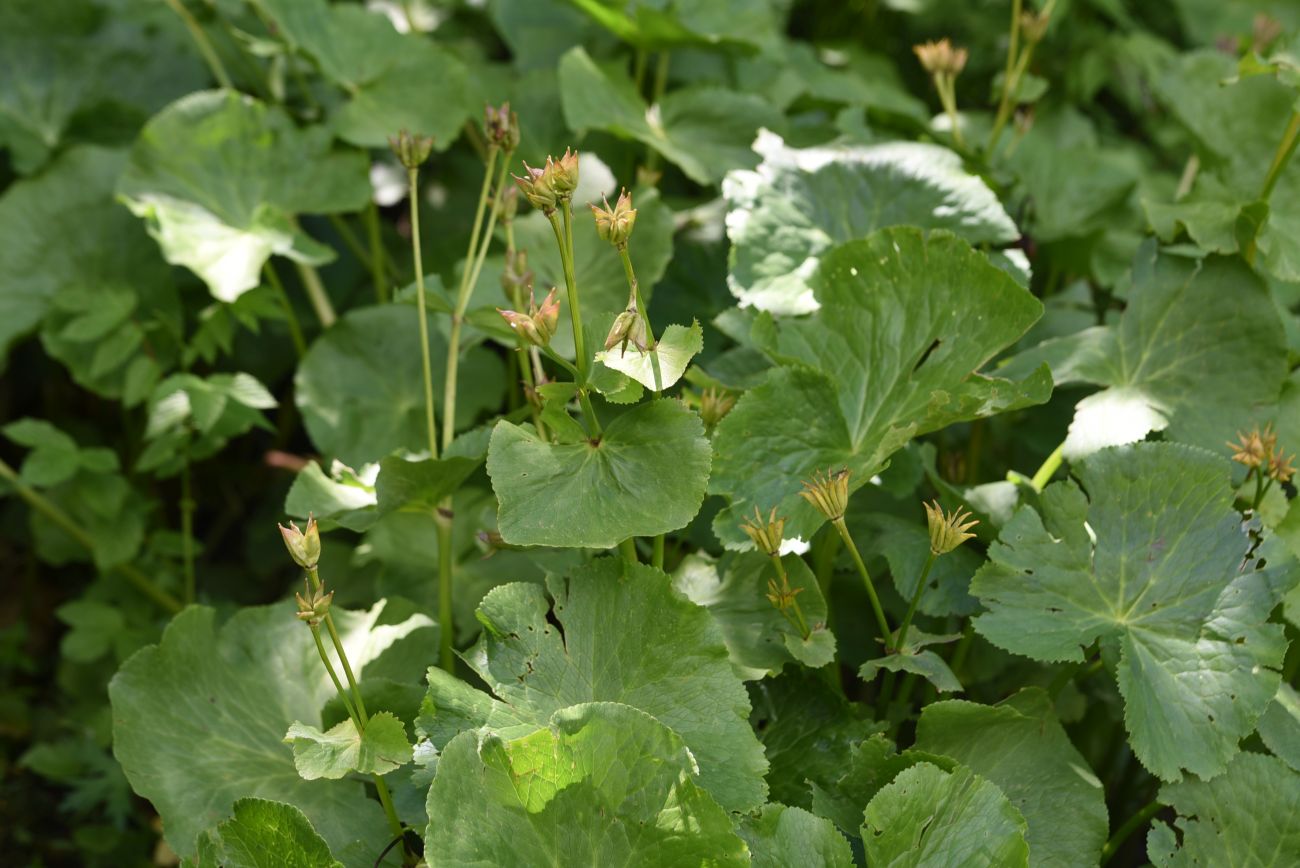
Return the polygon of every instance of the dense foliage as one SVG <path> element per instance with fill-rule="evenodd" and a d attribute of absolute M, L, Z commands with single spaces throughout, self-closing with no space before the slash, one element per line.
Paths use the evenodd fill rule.
<path fill-rule="evenodd" d="M 1300 507 L 1292 509 L 1300 402 L 1300 8 L 1287 0 L 366 0 L 11 0 L 0 4 L 0 549 L 6 591 L 0 613 L 0 851 L 4 864 L 265 866 L 478 865 L 1297 865 L 1300 851 Z"/>

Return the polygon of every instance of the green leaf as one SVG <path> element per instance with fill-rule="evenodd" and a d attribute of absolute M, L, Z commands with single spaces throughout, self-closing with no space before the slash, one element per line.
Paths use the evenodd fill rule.
<path fill-rule="evenodd" d="M 1281 759 L 1295 771 L 1300 772 L 1300 693 L 1286 683 L 1281 683 L 1274 701 L 1260 719 L 1257 731 L 1264 743 L 1272 753 Z"/>
<path fill-rule="evenodd" d="M 106 655 L 128 633 L 126 620 L 121 610 L 111 605 L 87 599 L 81 599 L 64 604 L 56 610 L 57 617 L 70 628 L 60 641 L 60 651 L 65 658 L 75 662 L 86 663 L 95 661 Z"/>
<path fill-rule="evenodd" d="M 830 821 L 816 816 L 800 808 L 776 804 L 765 805 L 758 817 L 746 816 L 741 821 L 737 830 L 749 847 L 754 868 L 784 868 L 795 865 L 811 868 L 851 868 L 854 864 L 848 842 Z"/>
<path fill-rule="evenodd" d="M 1174 824 L 1181 834 L 1179 838 L 1162 820 L 1154 823 L 1148 837 L 1148 857 L 1156 868 L 1181 868 L 1196 865 L 1281 865 L 1291 861 L 1300 848 L 1300 828 L 1293 821 L 1300 809 L 1300 775 L 1276 758 L 1243 752 L 1229 764 L 1225 773 L 1207 781 L 1191 780 L 1162 786 L 1158 800 L 1178 811 Z"/>
<path fill-rule="evenodd" d="M 715 519 L 714 530 L 729 547 L 750 547 L 737 529 L 740 516 L 774 507 L 787 519 L 786 536 L 808 540 L 825 519 L 799 496 L 800 482 L 819 470 L 849 468 L 853 491 L 868 483 L 911 438 L 960 422 L 1044 401 L 1050 392 L 1046 369 L 1021 382 L 985 377 L 977 371 L 994 355 L 1017 339 L 1039 316 L 1043 307 L 1037 300 L 960 239 L 944 232 L 899 228 L 880 231 L 864 240 L 841 245 L 823 259 L 814 281 L 820 308 L 812 318 L 777 322 L 774 352 L 783 363 L 740 399 L 714 432 L 715 462 L 709 491 L 729 497 L 732 505 Z"/>
<path fill-rule="evenodd" d="M 1279 625 L 1265 624 L 1278 595 L 1266 579 L 1242 569 L 1250 543 L 1233 508 L 1227 460 L 1175 444 L 1141 444 L 1098 452 L 1072 468 L 1079 481 L 1053 484 L 1042 495 L 1042 515 L 1027 506 L 1018 510 L 989 551 L 990 561 L 975 577 L 971 590 L 989 610 L 974 621 L 979 632 L 996 646 L 1046 662 L 1083 659 L 1081 648 L 1099 639 L 1106 648 L 1119 647 L 1118 682 L 1125 701 L 1125 720 L 1134 753 L 1152 773 L 1165 780 L 1179 780 L 1184 769 L 1206 778 L 1222 772 L 1275 695 L 1286 644 Z"/>
<path fill-rule="evenodd" d="M 604 130 L 624 138 L 635 139 L 654 149 L 699 184 L 717 183 L 729 170 L 754 167 L 758 160 L 750 147 L 759 128 L 779 127 L 783 122 L 779 112 L 759 96 L 710 87 L 693 87 L 672 91 L 652 107 L 646 105 L 623 70 L 600 68 L 582 47 L 574 47 L 559 62 L 559 83 L 565 118 L 571 130 Z"/>
<path fill-rule="evenodd" d="M 597 442 L 551 444 L 529 429 L 501 420 L 493 430 L 486 466 L 500 505 L 498 520 L 501 537 L 509 544 L 569 547 L 611 548 L 632 536 L 652 536 L 682 528 L 696 515 L 703 501 L 710 465 L 709 447 L 698 415 L 673 400 L 661 399 L 634 407 L 607 426 Z"/>
<path fill-rule="evenodd" d="M 867 681 L 872 681 L 880 670 L 911 673 L 921 676 L 931 683 L 939 693 L 963 691 L 963 687 L 944 659 L 934 652 L 927 650 L 904 650 L 868 660 L 859 669 L 859 676 Z"/>
<path fill-rule="evenodd" d="M 624 374 L 649 389 L 661 391 L 674 385 L 682 376 L 693 357 L 703 350 L 703 332 L 698 322 L 694 322 L 689 329 L 679 325 L 669 325 L 659 338 L 654 348 L 646 353 L 632 346 L 615 348 L 595 353 L 595 360 L 609 368 Z"/>
<path fill-rule="evenodd" d="M 885 735 L 875 734 L 854 744 L 847 756 L 848 764 L 840 763 L 836 776 L 819 780 L 810 780 L 813 813 L 832 819 L 844 833 L 857 837 L 861 836 L 864 810 L 880 791 L 902 772 L 920 763 L 925 763 L 950 771 L 958 767 L 951 759 L 914 750 L 898 753 L 893 743 Z"/>
<path fill-rule="evenodd" d="M 313 343 L 299 367 L 295 381 L 295 396 L 310 438 L 322 452 L 356 468 L 399 451 L 427 454 L 428 446 L 418 313 L 406 305 L 391 304 L 353 309 Z M 467 428 L 483 411 L 496 411 L 504 391 L 504 366 L 499 356 L 480 346 L 465 351 L 458 370 L 457 428 Z M 441 384 L 445 378 L 446 340 L 438 329 L 438 321 L 430 316 L 430 342 L 437 422 L 441 426 Z"/>
<path fill-rule="evenodd" d="M 652 715 L 684 740 L 698 762 L 701 785 L 729 810 L 748 810 L 764 803 L 764 754 L 747 722 L 749 702 L 740 679 L 733 673 L 717 627 L 705 611 L 676 595 L 664 573 L 642 565 L 628 566 L 620 559 L 602 559 L 575 571 L 566 579 L 551 577 L 546 584 L 554 603 L 555 626 L 548 622 L 546 594 L 539 585 L 514 584 L 497 587 L 483 599 L 477 615 L 485 630 L 476 645 L 463 657 L 497 697 L 486 695 L 434 668 L 429 671 L 430 690 L 421 727 L 440 748 L 458 731 L 485 726 L 509 740 L 543 725 L 559 709 L 585 702 L 620 702 Z"/>
<path fill-rule="evenodd" d="M 284 512 L 291 517 L 303 519 L 313 516 L 323 523 L 332 521 L 348 529 L 360 532 L 369 528 L 378 518 L 376 507 L 377 497 L 374 485 L 368 483 L 349 468 L 335 461 L 328 476 L 316 461 L 307 463 L 296 475 L 285 500 Z"/>
<path fill-rule="evenodd" d="M 688 556 L 674 573 L 673 583 L 678 592 L 708 610 L 722 632 L 733 665 L 743 678 L 750 681 L 776 672 L 792 659 L 812 668 L 819 668 L 834 660 L 836 646 L 835 637 L 827 628 L 827 605 L 815 576 L 801 557 L 791 554 L 782 559 L 792 588 L 798 589 L 798 602 L 811 630 L 806 641 L 791 623 L 767 598 L 769 580 L 777 580 L 775 568 L 768 556 L 754 551 L 736 555 L 718 567 L 698 555 Z"/>
<path fill-rule="evenodd" d="M 333 252 L 305 235 L 295 224 L 297 215 L 345 212 L 363 208 L 370 198 L 367 161 L 360 152 L 333 151 L 328 132 L 319 127 L 299 129 L 282 109 L 266 105 L 230 90 L 194 93 L 168 106 L 146 124 L 131 151 L 129 163 L 118 184 L 118 193 L 137 216 L 142 217 L 170 263 L 187 266 L 202 278 L 216 299 L 229 302 L 258 285 L 263 264 L 275 253 L 306 264 L 320 264 L 333 258 Z"/>
<path fill-rule="evenodd" d="M 233 816 L 201 835 L 198 841 L 198 860 L 200 865 L 219 865 L 225 868 L 341 868 L 342 864 L 334 859 L 326 843 L 315 830 L 307 816 L 295 806 L 281 802 L 246 797 L 233 803 Z"/>
<path fill-rule="evenodd" d="M 12 343 L 37 327 L 47 316 L 56 314 L 55 299 L 78 293 L 93 302 L 97 293 L 120 297 L 131 287 L 174 311 L 176 302 L 167 267 L 137 222 L 112 199 L 114 186 L 125 161 L 121 154 L 99 148 L 77 147 L 66 153 L 38 177 L 13 183 L 0 198 L 0 257 L 6 265 L 0 272 L 0 367 Z M 78 381 L 92 385 L 88 376 L 89 358 L 82 360 L 85 350 L 50 330 L 45 334 L 47 352 L 69 365 Z M 162 340 L 156 347 L 166 360 L 175 354 L 171 342 Z M 64 313 L 58 326 L 66 327 L 72 317 Z M 106 384 L 93 382 L 97 390 Z M 105 388 L 110 397 L 117 393 Z"/>
<path fill-rule="evenodd" d="M 482 457 L 450 456 L 435 460 L 410 461 L 398 456 L 391 456 L 382 460 L 375 487 L 380 515 L 399 510 L 429 514 L 438 509 L 444 499 L 451 496 L 482 463 Z"/>
<path fill-rule="evenodd" d="M 1029 865 L 1096 866 L 1107 838 L 1109 827 L 1103 788 L 1058 722 L 1047 694 L 1036 688 L 1027 688 L 994 707 L 953 700 L 926 706 L 917 725 L 916 748 L 951 757 L 1000 788 L 1028 823 Z"/>
<path fill-rule="evenodd" d="M 1192 135 L 1203 167 L 1189 195 L 1175 204 L 1157 203 L 1153 220 L 1164 235 L 1170 236 L 1179 222 L 1185 225 L 1194 240 L 1206 248 L 1232 253 L 1256 240 L 1259 266 L 1284 281 L 1300 281 L 1300 249 L 1296 229 L 1300 222 L 1300 167 L 1293 160 L 1279 176 L 1263 213 L 1256 207 L 1275 153 L 1283 137 L 1296 100 L 1296 90 L 1268 75 L 1236 79 L 1237 58 L 1210 49 L 1187 53 L 1164 65 L 1153 80 L 1154 94 Z M 1238 219 L 1245 219 L 1247 232 L 1237 233 Z"/>
<path fill-rule="evenodd" d="M 915 593 L 917 581 L 930 554 L 928 529 L 923 521 L 908 521 L 887 513 L 854 514 L 851 508 L 847 523 L 860 550 L 865 552 L 876 551 L 885 556 L 896 591 L 903 600 L 911 600 Z M 934 561 L 927 580 L 927 588 L 922 592 L 918 606 L 919 612 L 936 617 L 973 614 L 978 608 L 978 603 L 968 592 L 970 580 L 984 560 L 972 547 L 963 546 Z"/>
<path fill-rule="evenodd" d="M 329 779 L 338 780 L 351 772 L 384 775 L 411 761 L 412 753 L 402 722 L 387 711 L 372 715 L 363 732 L 359 732 L 355 723 L 350 719 L 341 722 L 324 732 L 312 726 L 295 721 L 285 734 L 284 741 L 293 746 L 294 764 L 303 780 Z"/>
<path fill-rule="evenodd" d="M 728 207 L 727 232 L 732 244 L 727 285 L 742 304 L 777 314 L 806 314 L 818 308 L 811 279 L 822 256 L 835 245 L 863 238 L 880 229 L 898 225 L 951 230 L 973 244 L 1004 244 L 1015 240 L 1020 234 L 992 191 L 978 176 L 967 174 L 957 154 L 934 144 L 899 142 L 868 146 L 846 146 L 800 149 L 787 147 L 779 136 L 764 131 L 754 147 L 763 160 L 754 171 L 734 172 L 722 186 Z"/>
<path fill-rule="evenodd" d="M 871 722 L 866 707 L 848 701 L 818 676 L 804 669 L 793 667 L 779 676 L 752 683 L 751 690 L 755 711 L 751 722 L 759 734 L 770 768 L 767 777 L 772 801 L 808 809 L 813 807 L 813 788 L 819 785 L 830 789 L 843 776 L 846 762 L 857 746 L 881 727 Z M 868 799 L 864 798 L 856 807 L 845 830 L 857 835 L 862 811 Z"/>
<path fill-rule="evenodd" d="M 55 486 L 72 478 L 80 468 L 80 449 L 73 438 L 45 420 L 21 419 L 4 426 L 0 431 L 10 440 L 31 449 L 20 467 L 20 477 L 28 485 L 40 488 Z"/>
<path fill-rule="evenodd" d="M 717 46 L 749 50 L 770 40 L 777 25 L 772 7 L 761 0 L 725 0 L 703 4 L 687 3 L 663 3 L 652 0 L 637 0 L 627 3 L 610 0 L 567 0 L 624 41 L 644 49 L 665 49 L 676 46 Z"/>
<path fill-rule="evenodd" d="M 881 789 L 866 808 L 862 834 L 868 864 L 893 866 L 954 865 L 1018 866 L 1027 866 L 1029 849 L 1025 839 L 1026 821 L 996 786 L 961 766 L 949 773 L 930 763 L 921 763 L 900 773 L 891 783 Z"/>
<path fill-rule="evenodd" d="M 295 720 L 319 720 L 320 707 L 335 692 L 306 628 L 294 618 L 290 604 L 242 609 L 217 632 L 212 608 L 189 607 L 171 622 L 158 645 L 143 649 L 127 661 L 108 686 L 113 710 L 113 751 L 136 792 L 151 802 L 162 818 L 169 844 L 183 857 L 194 855 L 196 835 L 227 817 L 235 800 L 252 796 L 289 802 L 301 809 L 336 853 L 355 841 L 364 842 L 367 867 L 388 839 L 380 805 L 367 798 L 360 782 L 304 782 L 295 768 L 292 753 L 283 743 L 284 733 Z M 382 601 L 368 612 L 352 613 L 336 608 L 333 613 L 354 670 L 363 678 L 366 666 L 397 640 L 430 622 L 420 615 L 396 625 L 376 626 L 384 608 Z"/>
<path fill-rule="evenodd" d="M 734 833 L 731 818 L 698 783 L 694 756 L 681 737 L 649 715 L 620 704 L 601 702 L 561 709 L 520 735 L 461 733 L 444 748 L 426 804 L 430 822 L 425 834 L 425 851 L 445 865 L 505 865 L 525 867 L 567 864 L 662 866 L 666 868 L 690 864 L 745 867 L 749 862 L 746 844 Z"/>
<path fill-rule="evenodd" d="M 346 4 L 330 4 L 321 0 L 256 0 L 276 24 L 288 44 L 314 58 L 322 73 L 348 94 L 347 102 L 332 115 L 331 124 L 342 140 L 364 147 L 384 148 L 399 129 L 432 137 L 439 151 L 453 143 L 477 106 L 473 104 L 466 67 L 455 56 L 419 33 L 399 34 L 384 13 Z M 431 100 L 430 82 L 438 83 Z"/>
<path fill-rule="evenodd" d="M 1285 338 L 1279 316 L 1265 284 L 1240 259 L 1213 256 L 1197 261 L 1159 252 L 1153 243 L 1139 251 L 1127 308 L 1116 325 L 1096 327 L 1046 342 L 1014 359 L 1003 373 L 1024 373 L 1047 361 L 1057 385 L 1088 383 L 1109 387 L 1078 402 L 1065 447 L 1066 457 L 1081 457 L 1104 447 L 1134 442 L 1155 430 L 1164 430 L 1167 437 L 1218 451 L 1233 434 L 1276 402 L 1287 374 Z"/>
<path fill-rule="evenodd" d="M 202 86 L 206 75 L 179 22 L 167 9 L 158 17 L 136 4 L 105 4 L 82 0 L 43 0 L 39 3 L 12 3 L 0 8 L 0 150 L 9 150 L 9 161 L 20 175 L 39 170 L 51 154 L 78 140 L 110 141 L 119 130 L 130 132 L 149 114 L 170 99 Z"/>

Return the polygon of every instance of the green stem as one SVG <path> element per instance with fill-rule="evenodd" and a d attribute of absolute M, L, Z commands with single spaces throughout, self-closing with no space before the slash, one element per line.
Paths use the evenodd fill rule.
<path fill-rule="evenodd" d="M 651 362 L 655 380 L 655 390 L 657 394 L 662 392 L 663 388 L 659 358 L 656 349 L 657 343 L 648 314 L 648 309 L 643 299 L 630 257 L 627 244 L 625 243 L 618 248 L 629 286 L 630 299 L 634 303 L 646 333 L 646 345 L 651 358 Z"/>
<path fill-rule="evenodd" d="M 369 269 L 371 265 L 370 256 L 367 250 L 362 246 L 360 241 L 344 218 L 337 214 L 331 214 L 326 216 L 334 229 L 357 260 Z"/>
<path fill-rule="evenodd" d="M 1264 475 L 1261 468 L 1251 468 L 1251 472 L 1255 475 L 1256 485 L 1251 508 L 1253 512 L 1257 512 L 1262 501 L 1266 490 L 1264 483 Z"/>
<path fill-rule="evenodd" d="M 455 658 L 454 653 L 453 593 L 452 584 L 453 573 L 452 540 L 452 527 L 450 514 L 436 517 L 438 537 L 439 571 L 439 624 L 440 666 L 445 672 L 454 673 Z M 450 513 L 451 498 L 447 497 L 439 507 L 440 513 L 444 508 Z"/>
<path fill-rule="evenodd" d="M 841 517 L 833 521 L 835 526 L 864 582 L 878 626 L 882 643 L 888 644 L 891 636 L 891 632 L 876 590 L 862 558 L 848 530 L 845 520 Z"/>
<path fill-rule="evenodd" d="M 1124 823 L 1104 845 L 1099 865 L 1105 865 L 1113 858 L 1123 844 L 1132 834 L 1145 825 L 1164 807 L 1159 801 L 1153 800 L 1141 808 Z"/>
<path fill-rule="evenodd" d="M 907 611 L 898 632 L 893 651 L 901 651 L 904 647 L 906 637 L 923 593 L 928 576 L 937 557 L 931 550 L 922 570 Z"/>
<path fill-rule="evenodd" d="M 363 725 L 358 714 L 331 661 L 325 648 L 319 632 L 319 625 L 309 623 L 308 625 L 323 663 L 346 709 L 349 716 L 360 731 Z"/>
<path fill-rule="evenodd" d="M 181 18 L 214 77 L 222 88 L 233 89 L 233 84 L 217 53 L 198 22 L 184 6 L 182 0 L 166 0 L 168 6 Z"/>
<path fill-rule="evenodd" d="M 574 340 L 579 386 L 585 385 L 587 376 L 588 361 L 586 353 L 579 299 L 570 247 L 566 240 L 571 236 L 571 210 L 566 199 L 563 209 L 563 221 L 554 211 L 547 215 L 552 227 L 560 250 Z"/>
<path fill-rule="evenodd" d="M 955 95 L 955 78 L 949 74 L 940 74 L 936 73 L 933 77 L 934 84 L 945 112 L 949 119 L 954 143 L 959 148 L 964 148 L 965 146 L 961 130 Z"/>
<path fill-rule="evenodd" d="M 1282 140 L 1279 145 L 1269 169 L 1259 196 L 1260 201 L 1267 202 L 1283 170 L 1286 166 L 1300 141 L 1300 111 L 1293 111 Z"/>
<path fill-rule="evenodd" d="M 337 316 L 326 292 L 318 273 L 314 267 L 302 263 L 294 262 L 310 301 L 323 328 L 328 328 L 336 322 Z"/>
<path fill-rule="evenodd" d="M 1012 0 L 1009 43 L 1002 90 L 986 152 L 991 156 L 1010 112 L 1010 102 L 1013 92 L 1013 72 L 1018 58 L 1019 48 L 1020 20 L 1022 12 L 1022 0 Z"/>
<path fill-rule="evenodd" d="M 192 604 L 195 599 L 196 586 L 193 541 L 193 519 L 195 504 L 192 495 L 190 462 L 186 453 L 183 461 L 181 475 L 181 496 L 180 503 L 183 563 L 185 584 L 184 597 L 186 605 Z"/>
<path fill-rule="evenodd" d="M 645 78 L 648 64 L 648 52 L 643 48 L 638 47 L 635 52 L 633 77 L 636 90 L 639 95 L 643 94 Z"/>
<path fill-rule="evenodd" d="M 418 168 L 409 168 L 408 173 L 408 197 L 410 204 L 413 262 L 417 288 L 417 312 L 421 342 L 423 383 L 424 387 L 426 428 L 430 457 L 436 459 L 438 455 L 437 434 L 434 405 L 432 375 L 424 279 L 419 222 L 418 179 Z"/>
<path fill-rule="evenodd" d="M 373 200 L 368 203 L 365 213 L 365 220 L 370 251 L 369 262 L 377 301 L 382 304 L 388 301 L 389 289 L 386 273 L 386 264 L 383 247 L 377 206 Z"/>
<path fill-rule="evenodd" d="M 1063 462 L 1064 442 L 1062 442 L 1044 461 L 1031 479 L 1031 486 L 1040 493 Z"/>
<path fill-rule="evenodd" d="M 375 774 L 371 776 L 375 784 L 378 797 L 385 812 L 391 830 L 396 837 L 404 838 L 404 831 L 385 781 L 382 776 Z M 405 843 L 403 839 L 403 846 L 405 852 Z"/>
<path fill-rule="evenodd" d="M 269 258 L 264 266 L 264 271 L 270 284 L 278 296 L 284 313 L 287 326 L 299 360 L 305 356 L 307 349 L 301 326 L 285 288 L 273 266 Z"/>
<path fill-rule="evenodd" d="M 358 682 L 351 667 L 343 644 L 330 613 L 326 612 L 323 619 L 343 669 L 355 702 L 359 722 L 362 727 L 368 723 L 368 713 L 360 691 Z M 318 569 L 310 569 L 308 573 L 313 589 L 319 591 L 322 585 Z"/>
<path fill-rule="evenodd" d="M 623 540 L 619 545 L 620 554 L 626 563 L 631 564 L 637 564 L 638 560 L 634 537 L 630 537 Z"/>
<path fill-rule="evenodd" d="M 10 465 L 0 459 L 0 478 L 9 482 L 20 497 L 32 508 L 38 511 L 93 554 L 96 546 L 91 535 L 55 504 L 23 482 Z M 112 568 L 125 578 L 143 594 L 169 613 L 177 613 L 184 607 L 173 595 L 158 587 L 144 572 L 129 564 L 119 564 Z"/>
<path fill-rule="evenodd" d="M 581 378 L 581 374 L 574 364 L 561 356 L 553 349 L 548 345 L 541 348 L 544 355 L 565 369 L 576 381 Z"/>
<path fill-rule="evenodd" d="M 961 672 L 964 666 L 974 639 L 974 630 L 972 622 L 968 620 L 963 630 L 961 638 L 957 644 L 950 660 L 950 668 L 959 681 L 961 681 Z"/>
<path fill-rule="evenodd" d="M 791 597 L 791 608 L 795 617 L 794 624 L 799 631 L 802 639 L 807 640 L 810 634 L 806 620 L 796 597 Z M 782 590 L 789 590 L 790 586 L 786 570 L 779 554 L 770 555 L 781 581 Z"/>
<path fill-rule="evenodd" d="M 664 534 L 659 534 L 653 538 L 652 564 L 656 569 L 663 570 L 665 557 L 665 538 Z"/>
<path fill-rule="evenodd" d="M 503 156 L 486 228 L 477 247 L 472 246 L 466 260 L 452 318 L 444 383 L 442 446 L 445 451 L 454 438 L 460 339 L 465 312 L 482 268 L 500 210 L 509 155 L 507 151 Z M 495 163 L 497 149 L 494 145 L 489 151 L 489 169 L 485 176 L 485 184 L 491 184 L 491 166 Z M 486 198 L 489 194 L 490 188 L 485 187 L 481 195 Z M 475 220 L 481 220 L 483 201 Z M 478 238 L 472 238 L 471 244 L 478 242 Z"/>

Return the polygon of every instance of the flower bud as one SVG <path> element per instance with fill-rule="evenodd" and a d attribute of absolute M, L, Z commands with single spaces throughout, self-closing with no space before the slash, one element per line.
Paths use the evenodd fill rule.
<path fill-rule="evenodd" d="M 603 348 L 607 351 L 620 344 L 624 355 L 629 342 L 643 353 L 646 349 L 646 332 L 644 320 L 634 306 L 620 313 L 616 318 L 607 335 Z"/>
<path fill-rule="evenodd" d="M 741 524 L 741 528 L 760 551 L 770 556 L 778 556 L 783 538 L 785 518 L 777 518 L 775 506 L 765 520 L 756 506 L 754 517 L 745 519 Z"/>
<path fill-rule="evenodd" d="M 291 521 L 288 528 L 278 525 L 287 549 L 295 562 L 301 567 L 310 571 L 316 569 L 319 560 L 321 548 L 318 526 L 314 518 L 309 516 L 305 531 L 302 531 Z"/>
<path fill-rule="evenodd" d="M 490 105 L 485 105 L 485 132 L 489 143 L 507 152 L 513 152 L 518 146 L 520 138 L 517 115 L 510 110 L 509 103 L 505 102 L 498 109 Z"/>
<path fill-rule="evenodd" d="M 632 206 L 631 194 L 624 189 L 612 209 L 606 198 L 603 209 L 594 205 L 590 206 L 593 212 L 599 237 L 620 249 L 625 248 L 634 228 L 637 212 Z"/>
<path fill-rule="evenodd" d="M 433 145 L 433 138 L 414 135 L 404 129 L 395 137 L 389 137 L 390 147 L 401 163 L 409 170 L 417 168 L 427 160 Z"/>
<path fill-rule="evenodd" d="M 966 532 L 979 522 L 975 520 L 965 521 L 970 517 L 970 513 L 959 509 L 951 513 L 945 513 L 936 500 L 933 504 L 928 503 L 924 504 L 926 512 L 932 554 L 938 556 L 950 552 L 976 535 Z"/>
<path fill-rule="evenodd" d="M 799 494 L 832 522 L 843 518 L 847 508 L 848 494 L 849 470 L 845 468 L 831 473 L 816 472 L 811 482 L 803 481 L 804 489 Z"/>
<path fill-rule="evenodd" d="M 968 60 L 968 51 L 964 48 L 954 48 L 948 38 L 913 46 L 913 50 L 925 70 L 932 75 L 948 75 L 955 76 L 961 72 Z"/>
<path fill-rule="evenodd" d="M 553 186 L 553 178 L 547 169 L 529 167 L 525 160 L 524 165 L 526 177 L 512 175 L 519 189 L 533 206 L 548 215 L 554 213 L 558 201 L 556 192 Z M 548 168 L 551 163 L 548 157 Z"/>
<path fill-rule="evenodd" d="M 558 327 L 560 307 L 560 303 L 558 297 L 557 290 L 554 286 L 549 292 L 540 307 L 538 307 L 533 317 L 538 329 L 545 337 L 545 342 L 549 343 L 550 338 L 554 335 Z"/>
<path fill-rule="evenodd" d="M 314 590 L 310 589 L 307 580 L 304 578 L 304 594 L 295 594 L 296 601 L 298 606 L 297 617 L 311 626 L 316 626 L 328 613 L 330 609 L 334 592 L 324 593 L 324 584 Z"/>
<path fill-rule="evenodd" d="M 553 160 L 548 156 L 546 171 L 551 175 L 551 185 L 558 199 L 567 199 L 571 197 L 577 186 L 579 178 L 579 157 L 577 152 L 572 152 L 566 147 L 565 155 L 558 160 Z"/>

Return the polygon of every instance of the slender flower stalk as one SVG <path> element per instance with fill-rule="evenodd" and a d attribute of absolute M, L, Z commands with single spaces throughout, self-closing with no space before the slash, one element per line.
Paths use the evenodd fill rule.
<path fill-rule="evenodd" d="M 801 496 L 833 524 L 850 555 L 863 581 L 876 619 L 882 642 L 888 643 L 891 632 L 873 581 L 846 524 L 845 517 L 848 503 L 850 472 L 846 467 L 838 471 L 830 472 L 817 471 L 811 481 L 805 481 Z"/>
<path fill-rule="evenodd" d="M 1007 61 L 999 103 L 986 147 L 986 154 L 992 154 L 1016 104 L 1015 96 L 1032 59 L 1034 51 L 1045 35 L 1056 0 L 1049 0 L 1040 12 L 1022 12 L 1021 0 L 1013 0 Z M 1019 44 L 1022 36 L 1024 45 Z"/>
<path fill-rule="evenodd" d="M 281 536 L 294 562 L 308 572 L 304 583 L 304 593 L 296 595 L 297 617 L 309 627 L 322 662 L 359 734 L 363 734 L 368 723 L 368 716 L 358 683 L 331 614 L 333 591 L 327 592 L 319 575 L 320 540 L 318 528 L 314 518 L 310 518 L 302 531 L 292 521 L 288 527 L 280 526 Z M 396 837 L 403 837 L 404 831 L 386 783 L 381 775 L 373 774 L 372 778 L 391 830 Z M 319 623 L 324 622 L 346 677 L 350 691 L 344 689 L 319 633 Z"/>
<path fill-rule="evenodd" d="M 964 48 L 954 48 L 948 39 L 944 38 L 936 42 L 930 42 L 915 46 L 914 51 L 925 70 L 930 74 L 941 103 L 950 122 L 954 143 L 959 147 L 964 147 L 955 93 L 955 81 L 967 62 L 969 52 Z"/>
<path fill-rule="evenodd" d="M 394 139 L 390 139 L 390 145 L 407 170 L 412 242 L 412 252 L 417 291 L 417 316 L 421 342 L 423 383 L 424 388 L 427 441 L 430 457 L 436 459 L 438 455 L 437 434 L 433 396 L 432 373 L 426 307 L 426 298 L 419 223 L 419 192 L 418 177 L 419 167 L 427 158 L 432 146 L 432 138 L 413 136 L 404 130 Z"/>

